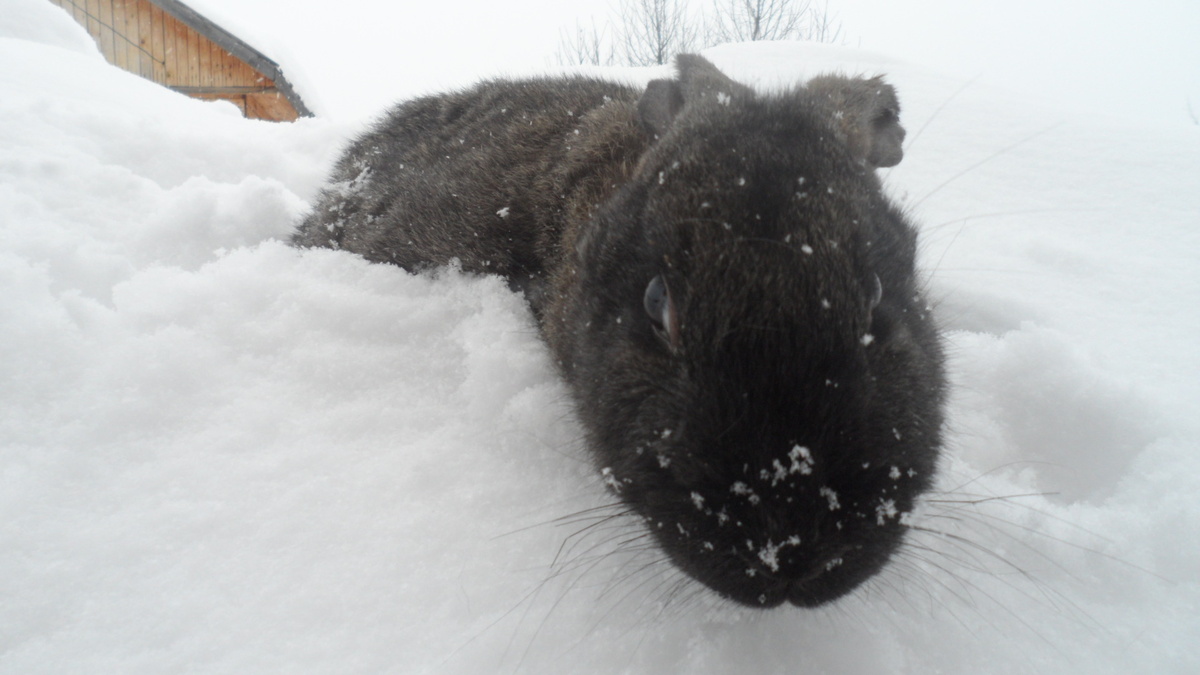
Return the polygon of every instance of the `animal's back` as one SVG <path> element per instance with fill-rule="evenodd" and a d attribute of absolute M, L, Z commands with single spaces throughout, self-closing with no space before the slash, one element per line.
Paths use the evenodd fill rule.
<path fill-rule="evenodd" d="M 615 83 L 580 77 L 486 82 L 465 91 L 421 98 L 395 106 L 374 128 L 356 140 L 341 159 L 312 211 L 293 237 L 294 244 L 346 249 L 375 262 L 390 262 L 412 270 L 458 260 L 466 271 L 500 273 L 516 286 L 529 290 L 529 281 L 542 279 L 550 258 L 556 257 L 565 217 L 595 204 L 566 204 L 566 194 L 580 194 L 579 182 L 593 181 L 599 191 L 618 182 L 644 146 L 632 112 L 640 92 Z M 599 203 L 604 194 L 585 199 Z"/>

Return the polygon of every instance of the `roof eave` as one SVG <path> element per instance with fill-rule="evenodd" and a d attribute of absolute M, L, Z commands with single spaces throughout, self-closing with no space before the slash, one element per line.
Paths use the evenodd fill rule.
<path fill-rule="evenodd" d="M 271 79 L 275 84 L 276 89 L 281 93 L 302 117 L 312 117 L 313 113 L 305 105 L 283 73 L 281 66 L 248 44 L 178 0 L 149 0 L 177 19 Z"/>

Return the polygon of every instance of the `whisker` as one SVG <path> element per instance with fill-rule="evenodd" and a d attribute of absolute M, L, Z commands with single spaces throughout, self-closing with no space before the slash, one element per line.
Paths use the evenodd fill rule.
<path fill-rule="evenodd" d="M 975 163 L 970 165 L 956 173 L 935 187 L 923 197 L 913 204 L 911 208 L 915 209 L 946 186 L 979 167 L 1021 146 L 1062 126 L 1065 123 L 1059 122 L 1003 147 Z"/>
<path fill-rule="evenodd" d="M 996 515 L 980 512 L 973 515 L 998 521 L 1006 525 L 1080 551 L 1099 556 L 1109 561 L 1163 581 L 1171 581 L 1170 579 L 1122 558 L 1108 554 L 1095 548 L 1060 537 L 1054 536 L 1036 528 L 1007 521 Z M 1068 520 L 1024 504 L 1010 503 L 1014 507 L 1023 508 L 1049 520 L 1076 530 L 1101 541 L 1112 543 L 1112 540 Z M 1010 534 L 1006 534 L 1011 538 L 1041 555 L 1045 555 L 1029 544 Z M 1003 533 L 1003 528 L 992 526 L 994 530 Z"/>
<path fill-rule="evenodd" d="M 960 95 L 976 83 L 979 77 L 979 74 L 967 81 L 942 102 L 930 115 L 918 130 L 912 136 L 907 139 L 906 150 L 912 147 L 931 123 L 938 118 L 943 110 Z"/>
<path fill-rule="evenodd" d="M 1061 650 L 1034 627 L 1027 619 L 1000 600 L 981 586 L 953 573 L 949 568 L 929 558 L 923 558 L 922 562 L 936 569 L 943 574 L 959 583 L 970 594 L 977 594 L 983 596 L 1004 613 L 1026 628 L 1042 642 L 1062 655 Z M 940 579 L 934 577 L 936 583 L 942 584 L 944 588 L 948 588 Z"/>
<path fill-rule="evenodd" d="M 599 516 L 585 515 L 592 513 L 617 508 L 626 508 L 621 502 L 613 502 L 608 504 L 599 505 L 568 514 L 507 531 L 489 538 L 493 541 L 550 525 L 572 524 L 591 518 L 601 519 L 613 517 L 613 513 Z"/>

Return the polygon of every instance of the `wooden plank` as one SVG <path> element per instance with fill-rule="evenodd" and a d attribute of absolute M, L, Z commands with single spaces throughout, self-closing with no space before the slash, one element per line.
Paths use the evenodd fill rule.
<path fill-rule="evenodd" d="M 173 87 L 174 90 L 191 96 L 206 95 L 212 95 L 225 96 L 264 93 L 268 91 L 278 91 L 275 89 L 265 89 L 257 87 Z"/>
<path fill-rule="evenodd" d="M 122 58 L 125 63 L 124 68 L 133 73 L 138 74 L 138 60 L 136 45 L 136 21 L 131 34 L 128 18 L 125 9 L 125 0 L 109 0 L 112 14 L 111 19 L 115 37 L 115 50 L 119 53 L 123 53 Z"/>
<path fill-rule="evenodd" d="M 231 64 L 230 76 L 228 86 L 243 86 L 246 84 L 246 80 L 244 70 L 244 64 L 238 61 Z"/>
<path fill-rule="evenodd" d="M 209 77 L 213 87 L 220 86 L 222 81 L 221 70 L 223 63 L 222 56 L 225 51 L 209 39 L 209 52 L 210 56 L 209 69 Z"/>
<path fill-rule="evenodd" d="M 103 48 L 101 42 L 101 28 L 98 20 L 99 12 L 99 4 L 100 0 L 87 0 L 86 9 L 86 21 L 85 26 L 90 34 L 96 42 L 103 54 Z"/>
<path fill-rule="evenodd" d="M 188 56 L 186 28 L 176 20 L 172 20 L 170 27 L 173 44 L 173 72 L 172 85 L 182 85 L 187 83 L 187 60 Z"/>
<path fill-rule="evenodd" d="M 211 41 L 209 41 L 210 56 L 209 71 L 211 86 L 220 88 L 223 84 L 222 69 L 224 64 L 223 61 L 223 55 L 224 51 L 217 45 Z"/>
<path fill-rule="evenodd" d="M 145 57 L 148 46 L 142 43 L 148 41 L 148 36 L 143 37 L 138 4 L 137 0 L 120 0 L 125 20 L 126 30 L 125 34 L 128 41 L 128 48 L 131 59 L 131 70 L 143 77 L 149 77 L 148 71 L 149 63 Z"/>
<path fill-rule="evenodd" d="M 222 61 L 223 65 L 222 72 L 222 82 L 223 86 L 229 86 L 233 84 L 235 71 L 239 60 L 227 51 L 222 50 Z"/>
<path fill-rule="evenodd" d="M 152 26 L 151 14 L 152 6 L 144 0 L 137 0 L 130 3 L 137 15 L 138 29 L 138 37 L 140 50 L 139 59 L 139 72 L 143 77 L 156 81 L 155 66 L 153 52 L 153 42 L 154 34 Z"/>
<path fill-rule="evenodd" d="M 257 73 L 245 63 L 239 60 L 235 64 L 230 84 L 233 86 L 254 86 Z"/>
<path fill-rule="evenodd" d="M 226 59 L 227 63 L 226 86 L 240 86 L 245 80 L 244 71 L 245 65 L 241 60 L 234 55 L 227 53 Z"/>
<path fill-rule="evenodd" d="M 150 50 L 153 63 L 153 80 L 164 85 L 167 81 L 165 37 L 163 22 L 163 11 L 156 6 L 150 5 L 148 15 L 150 23 L 151 43 Z"/>
<path fill-rule="evenodd" d="M 245 68 L 244 75 L 245 81 L 248 86 L 258 86 L 263 76 L 257 71 L 248 65 Z"/>
<path fill-rule="evenodd" d="M 98 15 L 101 35 L 101 50 L 108 61 L 122 68 L 126 68 L 124 51 L 116 48 L 116 39 L 113 28 L 112 5 L 112 0 L 99 0 Z"/>
<path fill-rule="evenodd" d="M 200 37 L 196 32 L 185 26 L 184 29 L 186 35 L 187 53 L 187 84 L 191 86 L 195 86 L 199 84 L 200 76 L 199 49 Z"/>
<path fill-rule="evenodd" d="M 86 10 L 86 0 L 70 0 L 69 3 L 63 3 L 64 8 L 69 4 L 74 17 L 78 23 L 86 29 L 88 24 Z"/>
<path fill-rule="evenodd" d="M 197 58 L 198 78 L 197 85 L 202 86 L 209 87 L 213 86 L 213 82 L 211 69 L 212 63 L 211 55 L 212 49 L 212 45 L 211 41 L 201 35 L 197 34 L 197 48 L 198 54 Z"/>
<path fill-rule="evenodd" d="M 225 86 L 230 83 L 226 73 L 229 71 L 229 63 L 226 59 L 226 51 L 215 43 L 212 46 L 212 86 Z"/>
<path fill-rule="evenodd" d="M 173 27 L 174 19 L 165 13 L 161 13 L 161 22 L 165 76 L 163 82 L 169 86 L 176 84 L 177 80 L 176 56 L 175 33 Z"/>
<path fill-rule="evenodd" d="M 111 55 L 110 62 L 124 70 L 129 70 L 124 40 L 120 38 L 120 33 L 124 28 L 123 22 L 116 23 L 113 14 L 113 8 L 114 0 L 101 0 L 101 21 L 104 38 L 109 44 L 108 51 Z"/>
<path fill-rule="evenodd" d="M 223 61 L 222 77 L 224 86 L 229 86 L 234 84 L 234 74 L 239 60 L 227 51 L 223 50 L 222 63 Z"/>
<path fill-rule="evenodd" d="M 174 75 L 173 84 L 182 84 L 186 82 L 187 76 L 187 55 L 186 32 L 180 23 L 176 20 L 172 19 L 169 25 L 170 32 L 173 41 Z"/>
<path fill-rule="evenodd" d="M 114 26 L 122 38 L 117 47 L 125 52 L 126 69 L 135 74 L 141 75 L 139 41 L 139 28 L 137 19 L 135 3 L 128 0 L 113 0 L 113 18 Z"/>
<path fill-rule="evenodd" d="M 298 116 L 296 111 L 286 98 L 276 91 L 246 95 L 246 106 L 245 115 L 250 118 L 277 121 L 294 121 Z"/>
<path fill-rule="evenodd" d="M 186 37 L 176 20 L 172 19 L 166 22 L 171 49 L 171 84 L 182 84 L 186 79 Z"/>
<path fill-rule="evenodd" d="M 175 75 L 173 84 L 182 85 L 188 84 L 188 61 L 189 57 L 188 40 L 188 32 L 187 27 L 175 20 L 172 25 L 172 30 L 174 37 Z"/>
<path fill-rule="evenodd" d="M 231 54 L 223 48 L 220 48 L 221 58 L 221 76 L 220 81 L 223 86 L 228 86 L 232 80 L 232 71 L 235 61 Z"/>

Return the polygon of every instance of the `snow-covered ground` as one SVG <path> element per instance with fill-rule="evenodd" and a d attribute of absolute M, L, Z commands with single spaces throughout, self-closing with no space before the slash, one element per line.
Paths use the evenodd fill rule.
<path fill-rule="evenodd" d="M 48 2 L 10 0 L 0 20 L 0 673 L 413 673 L 1121 673 L 1200 673 L 1200 340 L 1200 127 L 1138 127 L 1041 106 L 1002 91 L 868 53 L 795 44 L 726 46 L 706 53 L 729 73 L 765 89 L 826 69 L 887 73 L 901 94 L 909 137 L 905 162 L 887 174 L 888 189 L 924 224 L 922 260 L 947 333 L 953 385 L 948 444 L 939 485 L 920 516 L 928 527 L 886 572 L 832 608 L 754 612 L 717 602 L 706 592 L 668 596 L 673 574 L 618 546 L 638 525 L 594 519 L 608 500 L 579 443 L 579 431 L 522 300 L 496 280 L 445 272 L 416 276 L 333 251 L 297 251 L 282 242 L 356 124 L 311 119 L 285 125 L 243 120 L 231 105 L 191 101 L 107 66 L 83 32 Z M 627 71 L 624 78 L 643 82 L 651 71 Z"/>

